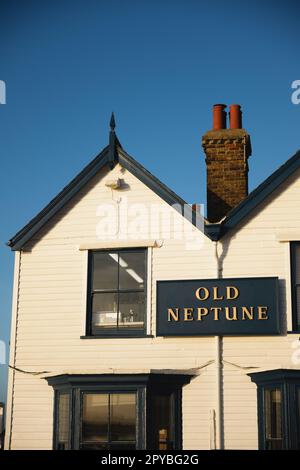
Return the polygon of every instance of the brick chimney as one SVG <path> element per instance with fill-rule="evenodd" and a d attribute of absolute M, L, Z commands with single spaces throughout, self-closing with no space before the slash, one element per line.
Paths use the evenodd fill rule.
<path fill-rule="evenodd" d="M 202 144 L 206 157 L 207 179 L 207 218 L 209 222 L 217 222 L 224 218 L 228 212 L 240 203 L 248 194 L 248 158 L 251 154 L 251 146 L 250 137 L 242 127 L 242 113 L 239 105 L 231 105 L 229 114 L 230 128 L 226 129 L 226 105 L 220 104 L 213 105 L 213 129 L 205 133 L 202 139 Z"/>

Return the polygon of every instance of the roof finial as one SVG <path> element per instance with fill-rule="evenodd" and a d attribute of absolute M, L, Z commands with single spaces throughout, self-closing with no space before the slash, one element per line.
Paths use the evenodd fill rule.
<path fill-rule="evenodd" d="M 110 122 L 110 127 L 111 131 L 114 131 L 116 126 L 114 114 L 112 111 Z"/>

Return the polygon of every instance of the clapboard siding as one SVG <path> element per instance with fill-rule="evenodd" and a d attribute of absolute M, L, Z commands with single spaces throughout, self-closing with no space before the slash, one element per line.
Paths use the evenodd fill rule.
<path fill-rule="evenodd" d="M 99 243 L 96 232 L 98 222 L 97 207 L 102 203 L 112 204 L 112 191 L 105 186 L 106 170 L 102 171 L 38 233 L 21 254 L 18 297 L 15 366 L 30 371 L 47 371 L 56 374 L 81 370 L 87 373 L 109 369 L 138 371 L 146 369 L 188 369 L 199 368 L 199 373 L 183 391 L 183 437 L 185 449 L 209 449 L 211 444 L 211 412 L 216 406 L 216 373 L 214 364 L 202 367 L 215 358 L 215 341 L 213 337 L 193 338 L 83 339 L 86 309 L 85 300 L 86 252 L 78 250 L 81 243 Z M 280 228 L 299 229 L 300 178 L 298 172 L 237 230 L 218 242 L 219 261 L 223 277 L 278 276 L 280 280 L 280 305 L 291 325 L 289 263 L 287 244 L 276 241 L 275 231 Z M 292 354 L 295 335 L 278 337 L 263 337 L 223 338 L 224 365 L 223 372 L 223 392 L 225 447 L 234 449 L 257 448 L 256 388 L 246 373 L 265 369 L 292 366 Z M 159 223 L 154 224 L 159 238 L 163 240 L 162 248 L 152 248 L 149 275 L 151 279 L 149 320 L 151 334 L 155 334 L 156 322 L 156 281 L 166 279 L 187 279 L 216 278 L 218 270 L 215 255 L 215 244 L 199 232 L 194 236 L 202 245 L 196 250 L 187 249 L 186 240 L 174 239 L 180 235 L 180 226 L 190 227 L 189 223 L 173 210 L 171 218 L 175 221 L 172 231 L 172 240 L 158 232 Z M 11 447 L 15 449 L 49 449 L 52 445 L 53 413 L 53 391 L 43 378 L 15 372 L 15 379 L 10 378 L 9 394 L 13 397 L 13 406 Z M 127 190 L 114 193 L 114 198 L 121 197 L 130 204 L 141 203 L 149 208 L 158 203 L 168 212 L 169 206 L 126 170 L 121 176 L 129 186 Z M 112 179 L 120 175 L 119 164 L 108 177 Z M 144 227 L 141 231 L 145 239 L 151 238 Z M 134 238 L 135 232 L 133 227 L 130 234 Z"/>

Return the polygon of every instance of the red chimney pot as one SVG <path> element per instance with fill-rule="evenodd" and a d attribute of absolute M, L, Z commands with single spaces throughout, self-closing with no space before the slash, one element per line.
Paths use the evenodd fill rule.
<path fill-rule="evenodd" d="M 232 104 L 234 105 L 230 105 L 230 110 L 229 114 L 230 120 L 230 128 L 233 129 L 241 129 L 242 127 L 242 117 L 241 106 L 237 104 Z"/>
<path fill-rule="evenodd" d="M 225 112 L 226 105 L 222 104 L 215 104 L 213 107 L 213 130 L 227 129 L 226 128 L 226 110 Z"/>

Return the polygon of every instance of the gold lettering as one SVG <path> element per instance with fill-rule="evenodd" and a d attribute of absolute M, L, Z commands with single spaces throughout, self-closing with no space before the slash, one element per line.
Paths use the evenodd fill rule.
<path fill-rule="evenodd" d="M 237 320 L 237 307 L 232 307 L 232 313 L 230 316 L 230 307 L 225 307 L 225 312 L 226 320 Z"/>
<path fill-rule="evenodd" d="M 224 296 L 218 296 L 218 287 L 213 287 L 213 299 L 216 300 L 223 300 L 224 298 Z"/>
<path fill-rule="evenodd" d="M 196 310 L 198 310 L 198 321 L 201 321 L 203 316 L 206 316 L 208 313 L 208 308 L 200 308 L 200 307 Z"/>
<path fill-rule="evenodd" d="M 194 320 L 193 315 L 193 310 L 195 309 L 191 308 L 184 308 L 184 321 L 192 321 Z"/>
<path fill-rule="evenodd" d="M 210 309 L 213 313 L 214 311 L 214 321 L 218 321 L 219 319 L 219 312 L 223 309 L 220 307 L 211 307 Z"/>
<path fill-rule="evenodd" d="M 168 322 L 173 321 L 173 320 L 177 322 L 178 320 L 179 322 L 179 308 L 176 308 L 176 314 L 173 309 L 169 308 L 168 311 Z"/>
<path fill-rule="evenodd" d="M 266 320 L 268 319 L 268 315 L 267 310 L 268 312 L 268 307 L 266 306 L 260 306 L 256 307 L 258 308 L 258 320 Z"/>
<path fill-rule="evenodd" d="M 249 308 L 242 306 L 242 320 L 245 320 L 246 318 L 246 316 L 249 320 L 253 320 L 254 319 L 254 315 L 253 306 L 252 306 Z"/>
<path fill-rule="evenodd" d="M 197 289 L 195 294 L 197 299 L 200 300 L 207 300 L 209 296 L 209 291 L 208 289 L 204 287 L 201 287 Z M 201 296 L 201 292 L 205 293 L 203 294 L 205 295 Z"/>
<path fill-rule="evenodd" d="M 239 297 L 239 290 L 234 286 L 227 286 L 226 289 L 226 298 L 230 300 L 231 300 L 235 299 Z"/>

